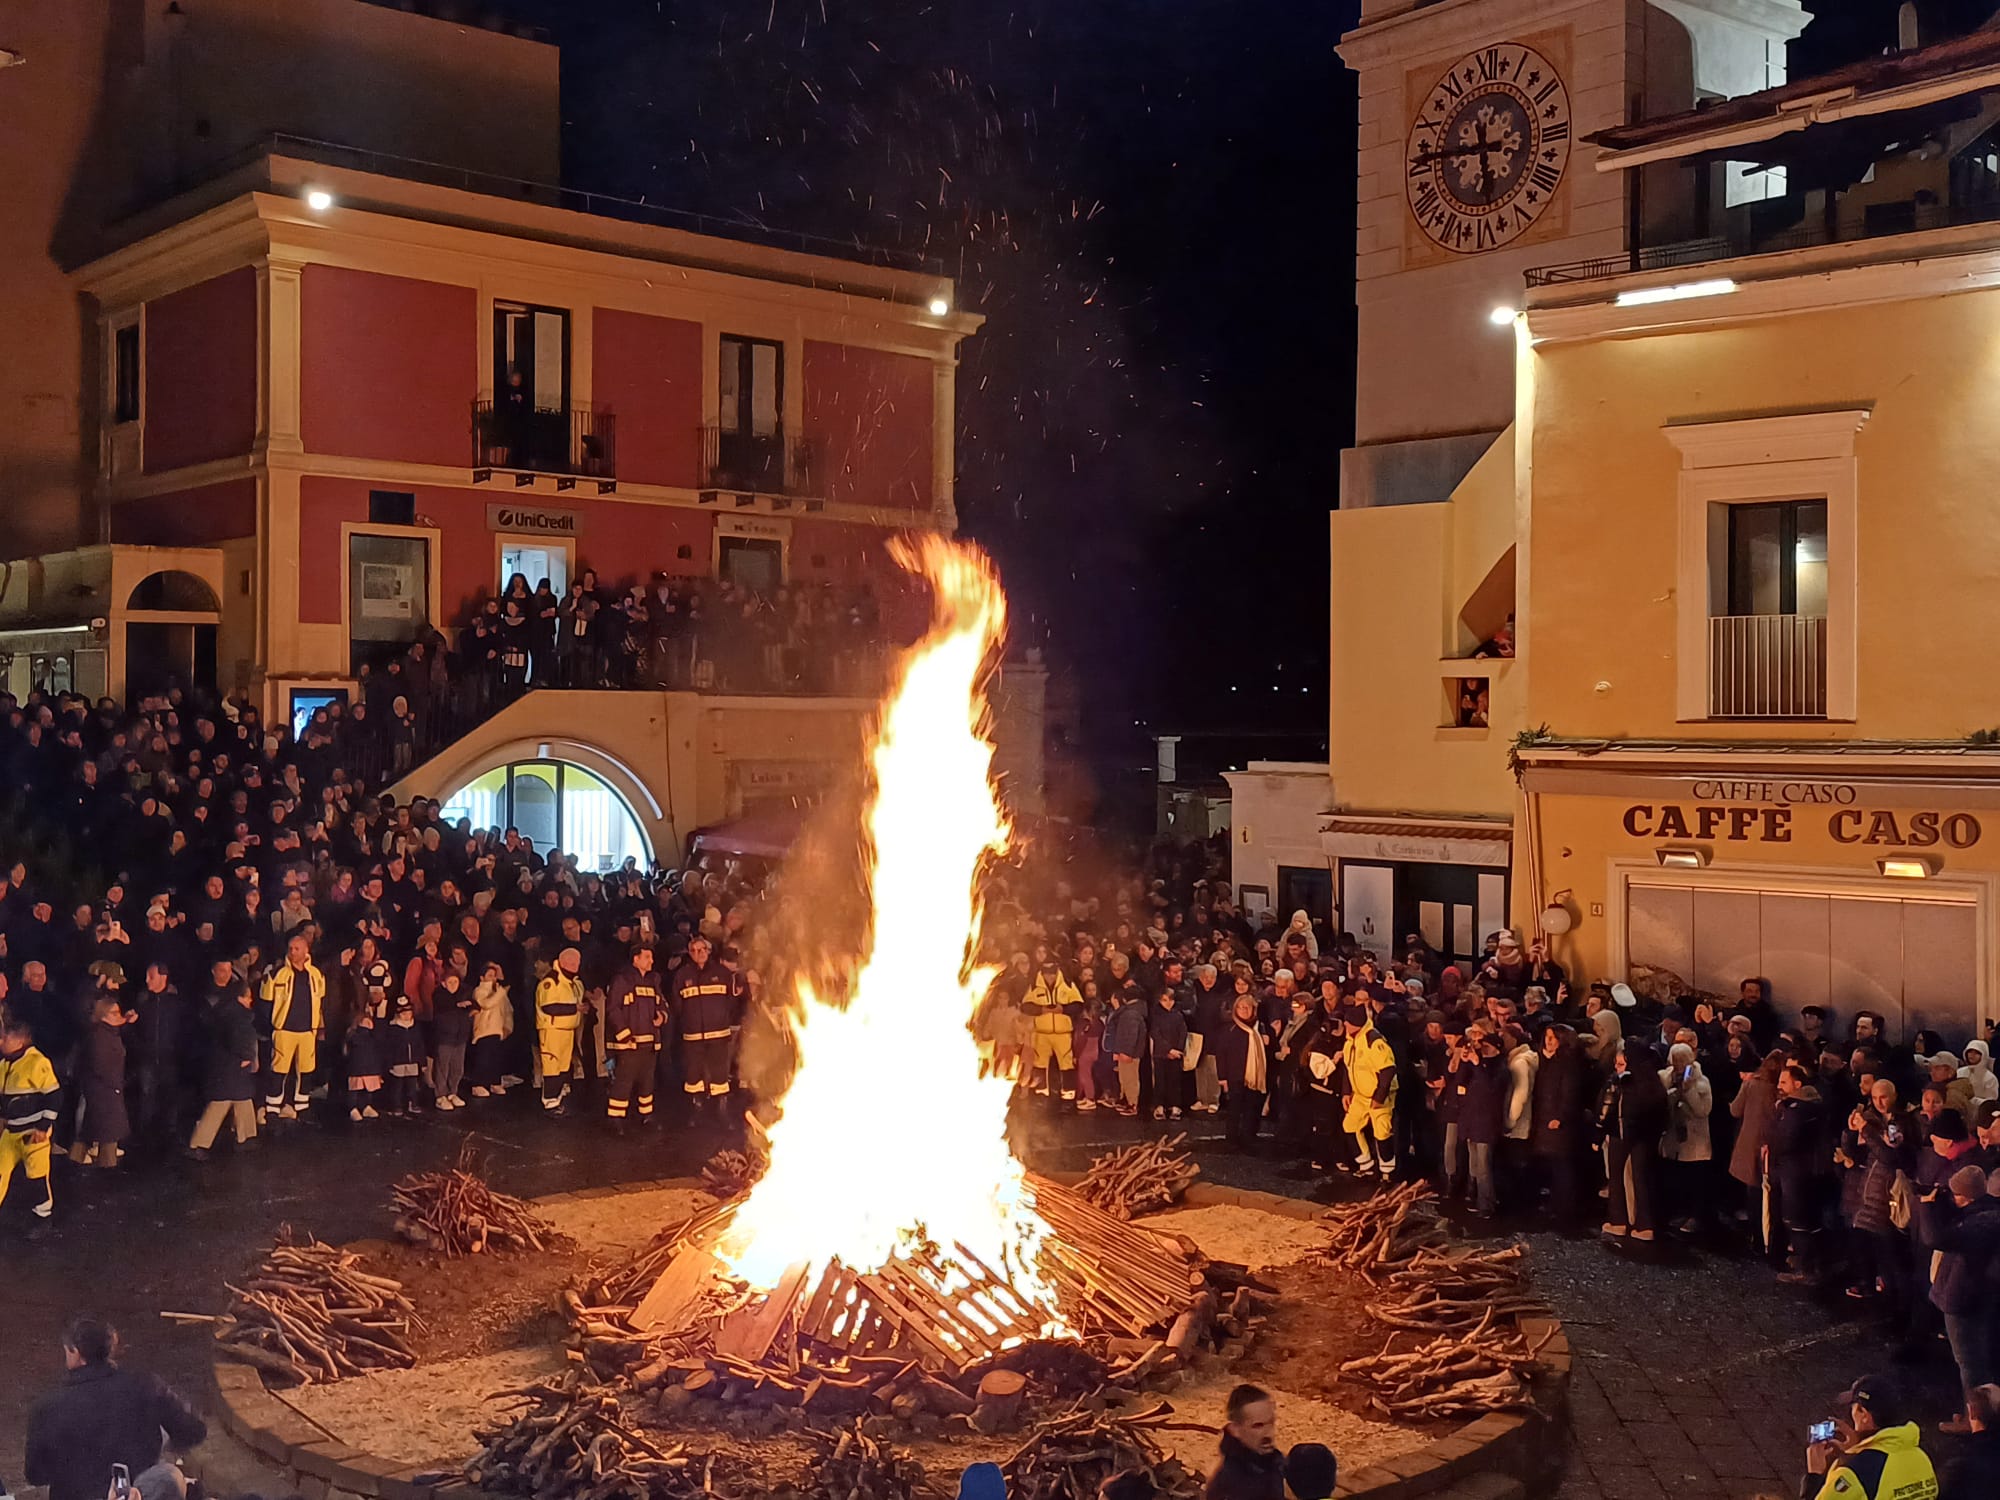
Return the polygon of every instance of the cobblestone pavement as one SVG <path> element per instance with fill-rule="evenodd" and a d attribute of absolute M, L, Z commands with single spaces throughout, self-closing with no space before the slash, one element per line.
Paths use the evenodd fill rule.
<path fill-rule="evenodd" d="M 292 1127 L 241 1160 L 174 1161 L 147 1172 L 61 1173 L 57 1224 L 41 1238 L 24 1241 L 17 1204 L 0 1214 L 4 1349 L 10 1379 L 0 1383 L 0 1492 L 20 1484 L 24 1425 L 32 1399 L 60 1379 L 59 1328 L 83 1310 L 110 1318 L 124 1332 L 130 1363 L 154 1370 L 201 1403 L 208 1393 L 204 1331 L 162 1323 L 160 1310 L 215 1311 L 223 1281 L 289 1221 L 334 1242 L 382 1233 L 387 1185 L 406 1171 L 436 1167 L 471 1134 L 497 1187 L 528 1196 L 695 1172 L 725 1136 L 664 1125 L 630 1139 L 611 1139 L 592 1119 L 545 1120 L 531 1099 L 508 1099 L 462 1116 L 366 1127 L 316 1121 Z M 1889 1365 L 1880 1331 L 1780 1288 L 1757 1260 L 1664 1253 L 1644 1262 L 1598 1245 L 1533 1234 L 1535 1279 L 1567 1326 L 1576 1356 L 1571 1461 L 1556 1500 L 1739 1500 L 1795 1493 L 1805 1430 L 1853 1376 Z M 1016 1113 L 1015 1146 L 1037 1166 L 1078 1169 L 1106 1147 L 1155 1133 L 1149 1123 L 1028 1107 Z M 1270 1160 L 1222 1153 L 1218 1121 L 1185 1120 L 1209 1180 L 1301 1195 L 1312 1188 Z M 279 1482 L 254 1455 L 218 1434 L 198 1455 L 212 1494 L 233 1495 Z M 1950 1409 L 1949 1367 L 1941 1346 L 1921 1372 L 1928 1427 Z"/>

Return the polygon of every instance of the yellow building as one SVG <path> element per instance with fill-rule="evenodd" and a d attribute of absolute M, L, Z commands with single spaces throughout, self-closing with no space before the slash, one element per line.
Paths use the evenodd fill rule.
<path fill-rule="evenodd" d="M 1928 1023 L 1962 1040 L 2000 999 L 2000 685 L 1991 657 L 2000 635 L 2000 528 L 1992 477 L 2000 465 L 2000 135 L 2000 37 L 1989 33 L 1907 52 L 1697 112 L 1600 132 L 1593 167 L 1601 173 L 1717 172 L 1730 162 L 1790 173 L 1797 214 L 1716 215 L 1704 237 L 1610 262 L 1549 266 L 1534 273 L 1517 329 L 1517 561 L 1522 719 L 1514 913 L 1521 927 L 1545 921 L 1574 972 L 1613 979 L 1662 968 L 1696 989 L 1733 993 L 1744 976 L 1767 976 L 1784 1012 L 1812 1003 L 1884 1012 L 1897 1035 Z"/>

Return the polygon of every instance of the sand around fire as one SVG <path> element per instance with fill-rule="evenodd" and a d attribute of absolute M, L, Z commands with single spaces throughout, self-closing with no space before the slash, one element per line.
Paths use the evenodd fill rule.
<path fill-rule="evenodd" d="M 398 1463 L 455 1466 L 474 1452 L 473 1429 L 492 1419 L 491 1393 L 561 1373 L 560 1320 L 541 1316 L 551 1267 L 536 1267 L 535 1257 L 473 1258 L 451 1262 L 398 1249 L 392 1274 L 405 1278 L 421 1315 L 436 1320 L 429 1343 L 438 1351 L 415 1370 L 391 1371 L 278 1394 L 340 1441 Z M 1279 1396 L 1283 1442 L 1322 1441 L 1351 1469 L 1411 1449 L 1420 1439 L 1412 1429 L 1370 1419 L 1337 1403 L 1353 1396 L 1334 1389 L 1339 1360 L 1380 1347 L 1356 1305 L 1322 1285 L 1327 1273 L 1300 1263 L 1325 1237 L 1312 1223 L 1252 1210 L 1218 1206 L 1150 1216 L 1139 1223 L 1190 1235 L 1218 1259 L 1240 1261 L 1272 1275 L 1287 1291 L 1287 1319 L 1237 1367 L 1191 1372 L 1169 1396 L 1183 1420 L 1216 1424 L 1229 1387 L 1245 1378 L 1257 1379 Z M 629 1253 L 662 1227 L 714 1201 L 698 1189 L 651 1189 L 602 1197 L 542 1201 L 536 1207 L 578 1245 L 575 1255 L 558 1257 L 566 1271 L 593 1256 Z M 938 1475 L 953 1476 L 965 1463 L 1011 1452 L 1021 1441 L 1018 1434 L 993 1439 L 957 1437 L 898 1440 Z M 775 1477 L 806 1459 L 809 1450 L 794 1433 L 747 1434 L 715 1429 L 716 1443 L 753 1448 Z M 1188 1463 L 1204 1470 L 1213 1458 L 1216 1438 L 1203 1432 L 1162 1432 L 1159 1436 Z M 472 1315 L 482 1298 L 492 1305 L 520 1310 L 496 1320 Z M 1304 1327 L 1292 1321 L 1311 1302 Z M 533 1287 L 532 1306 L 524 1307 L 524 1291 Z M 465 1354 L 450 1357 L 456 1339 Z"/>

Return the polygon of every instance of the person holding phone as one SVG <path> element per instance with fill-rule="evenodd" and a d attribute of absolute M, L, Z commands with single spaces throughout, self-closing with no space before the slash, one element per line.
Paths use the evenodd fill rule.
<path fill-rule="evenodd" d="M 123 1370 L 115 1361 L 116 1331 L 97 1319 L 82 1317 L 70 1323 L 61 1340 L 67 1374 L 61 1386 L 41 1398 L 32 1409 L 27 1430 L 25 1476 L 28 1484 L 48 1486 L 49 1500 L 104 1500 L 117 1467 L 140 1476 L 158 1464 L 166 1443 L 183 1454 L 206 1440 L 206 1424 L 182 1398 L 152 1374 Z"/>
<path fill-rule="evenodd" d="M 1868 1376 L 1858 1381 L 1836 1400 L 1837 1414 L 1810 1427 L 1805 1458 L 1809 1478 L 1798 1493 L 1816 1500 L 1937 1500 L 1939 1484 L 1931 1461 L 1921 1448 L 1921 1428 L 1910 1418 L 1901 1391 L 1881 1376 Z"/>

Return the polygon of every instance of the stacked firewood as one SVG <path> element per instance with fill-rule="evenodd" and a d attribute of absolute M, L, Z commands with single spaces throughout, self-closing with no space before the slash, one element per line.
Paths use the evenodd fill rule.
<path fill-rule="evenodd" d="M 729 1493 L 716 1483 L 716 1455 L 691 1453 L 686 1444 L 657 1445 L 624 1421 L 617 1394 L 572 1372 L 556 1383 L 538 1383 L 497 1393 L 494 1398 L 518 1402 L 511 1416 L 474 1432 L 481 1449 L 464 1467 L 464 1476 L 473 1487 L 491 1493 L 584 1500 L 682 1500 Z"/>
<path fill-rule="evenodd" d="M 1190 1426 L 1169 1421 L 1174 1409 L 1163 1401 L 1139 1413 L 1125 1414 L 1099 1409 L 1088 1399 L 1076 1403 L 1068 1412 L 1039 1422 L 1027 1440 L 1001 1464 L 1011 1500 L 1085 1500 L 1096 1495 L 1105 1477 L 1136 1469 L 1150 1474 L 1158 1494 L 1170 1497 L 1191 1497 L 1201 1492 L 1201 1479 L 1164 1448 L 1154 1434 L 1162 1428 Z"/>
<path fill-rule="evenodd" d="M 1369 1316 L 1395 1330 L 1381 1354 L 1345 1363 L 1343 1370 L 1372 1388 L 1371 1402 L 1388 1415 L 1432 1418 L 1531 1406 L 1529 1377 L 1538 1364 L 1539 1342 L 1532 1347 L 1517 1329 L 1518 1317 L 1547 1312 L 1528 1289 L 1520 1244 L 1488 1249 L 1453 1245 L 1429 1185 L 1413 1182 L 1328 1211 L 1333 1238 L 1320 1258 L 1354 1273 L 1376 1290 L 1368 1300 Z M 1412 1335 L 1426 1337 L 1419 1346 L 1397 1350 Z"/>
<path fill-rule="evenodd" d="M 285 1384 L 326 1383 L 372 1370 L 413 1367 L 418 1361 L 406 1338 L 416 1317 L 398 1282 L 362 1271 L 359 1256 L 294 1233 L 285 1225 L 274 1246 L 241 1285 L 228 1285 L 232 1297 L 215 1330 L 218 1356 L 250 1365 Z"/>
<path fill-rule="evenodd" d="M 392 1188 L 392 1205 L 396 1211 L 395 1230 L 404 1239 L 451 1257 L 483 1253 L 486 1249 L 542 1252 L 561 1238 L 555 1228 L 522 1199 L 495 1191 L 475 1172 L 476 1159 L 463 1147 L 457 1165 L 447 1171 L 409 1174 Z"/>
<path fill-rule="evenodd" d="M 1080 1196 L 1121 1220 L 1177 1203 L 1201 1170 L 1183 1148 L 1186 1134 L 1125 1147 L 1096 1158 L 1075 1189 Z"/>
<path fill-rule="evenodd" d="M 1403 1262 L 1423 1248 L 1445 1244 L 1450 1236 L 1440 1216 L 1434 1193 L 1427 1183 L 1416 1181 L 1376 1192 L 1368 1198 L 1329 1209 L 1321 1218 L 1330 1226 L 1330 1241 L 1320 1258 L 1334 1265 L 1365 1275 L 1379 1266 Z"/>
<path fill-rule="evenodd" d="M 857 1417 L 852 1426 L 834 1433 L 807 1428 L 806 1435 L 818 1449 L 805 1482 L 795 1493 L 812 1500 L 915 1500 L 943 1494 L 929 1482 L 922 1464 L 867 1433 L 864 1422 Z"/>
<path fill-rule="evenodd" d="M 1533 1404 L 1530 1378 L 1538 1364 L 1539 1351 L 1554 1327 L 1531 1344 L 1515 1327 L 1503 1325 L 1490 1307 L 1468 1331 L 1458 1334 L 1442 1334 L 1414 1348 L 1397 1353 L 1395 1333 L 1379 1355 L 1344 1362 L 1340 1369 L 1374 1388 L 1370 1403 L 1389 1416 L 1431 1418 L 1530 1408 Z"/>

